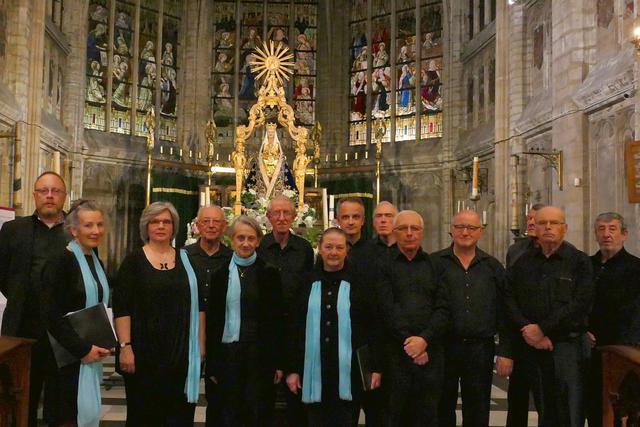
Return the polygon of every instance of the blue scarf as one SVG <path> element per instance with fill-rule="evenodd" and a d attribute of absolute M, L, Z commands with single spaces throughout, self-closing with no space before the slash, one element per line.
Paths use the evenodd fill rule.
<path fill-rule="evenodd" d="M 190 310 L 189 333 L 188 371 L 184 389 L 185 394 L 189 403 L 194 403 L 198 402 L 201 364 L 200 355 L 199 332 L 199 304 L 198 287 L 196 275 L 190 263 L 186 250 L 180 249 L 180 255 L 181 259 L 188 276 L 190 291 Z"/>
<path fill-rule="evenodd" d="M 306 403 L 316 403 L 321 402 L 322 390 L 320 329 L 321 317 L 321 303 L 322 285 L 320 280 L 313 283 L 308 302 L 308 308 L 306 320 L 304 369 L 302 393 L 302 401 Z M 338 344 L 339 366 L 339 399 L 352 401 L 351 386 L 351 363 L 352 359 L 350 305 L 350 283 L 342 280 L 339 286 L 337 307 L 338 319 Z"/>
<path fill-rule="evenodd" d="M 228 285 L 226 297 L 225 324 L 222 339 L 222 343 L 231 343 L 239 341 L 241 318 L 241 285 L 237 265 L 245 267 L 252 265 L 255 261 L 257 256 L 255 252 L 249 258 L 243 258 L 234 253 L 229 265 L 229 270 Z"/>
<path fill-rule="evenodd" d="M 103 371 L 102 362 L 95 362 L 90 364 L 81 363 L 79 372 L 77 402 L 77 421 L 78 427 L 91 427 L 99 425 L 101 406 L 101 394 L 100 387 Z M 74 240 L 68 243 L 78 263 L 81 271 L 86 296 L 85 303 L 85 308 L 91 307 L 98 304 L 98 291 L 96 282 L 80 245 Z M 91 254 L 96 272 L 102 289 L 102 302 L 109 302 L 109 289 L 105 273 L 94 251 L 92 249 Z"/>

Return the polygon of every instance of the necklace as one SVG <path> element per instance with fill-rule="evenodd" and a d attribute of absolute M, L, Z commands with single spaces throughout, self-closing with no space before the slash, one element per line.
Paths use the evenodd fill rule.
<path fill-rule="evenodd" d="M 240 276 L 240 278 L 244 278 L 244 275 L 246 271 L 246 269 L 244 269 L 244 270 L 239 267 L 241 266 L 237 266 L 238 271 Z"/>

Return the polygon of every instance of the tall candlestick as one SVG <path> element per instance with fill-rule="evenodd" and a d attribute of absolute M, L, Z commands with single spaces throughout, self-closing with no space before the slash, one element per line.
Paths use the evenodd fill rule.
<path fill-rule="evenodd" d="M 510 178 L 511 206 L 511 230 L 519 230 L 518 198 L 517 177 L 518 169 L 518 165 L 519 159 L 517 155 L 512 155 L 510 158 L 511 173 Z"/>
<path fill-rule="evenodd" d="M 473 164 L 472 185 L 472 190 L 471 199 L 475 200 L 480 197 L 479 196 L 479 188 L 478 184 L 479 180 L 479 158 L 474 156 L 473 160 Z"/>
<path fill-rule="evenodd" d="M 322 195 L 323 217 L 323 229 L 328 229 L 329 219 L 328 204 L 327 189 L 323 187 L 322 191 Z"/>

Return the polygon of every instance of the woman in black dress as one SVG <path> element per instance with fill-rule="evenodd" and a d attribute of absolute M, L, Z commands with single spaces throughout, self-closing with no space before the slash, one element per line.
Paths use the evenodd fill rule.
<path fill-rule="evenodd" d="M 232 223 L 231 230 L 234 253 L 229 266 L 218 269 L 212 280 L 207 318 L 207 354 L 206 373 L 216 385 L 215 389 L 216 419 L 207 421 L 209 425 L 229 427 L 271 426 L 274 400 L 274 385 L 280 382 L 282 377 L 283 321 L 282 295 L 279 271 L 256 255 L 255 251 L 262 236 L 262 230 L 254 219 L 241 215 Z"/>
<path fill-rule="evenodd" d="M 63 347 L 80 361 L 55 370 L 47 384 L 44 413 L 51 426 L 97 426 L 100 418 L 100 382 L 102 378 L 102 360 L 111 353 L 109 349 L 99 347 L 79 337 L 64 314 L 93 306 L 99 303 L 107 304 L 109 299 L 109 289 L 105 273 L 99 260 L 94 251 L 101 243 L 105 230 L 102 210 L 91 200 L 76 200 L 65 219 L 65 229 L 74 237 L 65 250 L 49 259 L 43 270 L 41 309 L 48 333 Z"/>
<path fill-rule="evenodd" d="M 378 329 L 373 314 L 375 298 L 370 284 L 362 283 L 345 262 L 348 250 L 347 235 L 342 229 L 330 228 L 323 233 L 318 246 L 321 259 L 316 268 L 309 276 L 301 290 L 296 308 L 298 312 L 291 342 L 289 374 L 286 379 L 288 388 L 295 394 L 302 393 L 302 401 L 306 404 L 309 427 L 348 427 L 357 426 L 361 397 L 364 389 L 356 352 L 368 353 L 371 375 L 367 388 L 374 389 L 379 387 L 381 377 L 378 359 L 378 347 L 375 335 Z"/>
<path fill-rule="evenodd" d="M 113 297 L 115 323 L 119 344 L 116 369 L 124 376 L 127 401 L 127 426 L 192 426 L 197 399 L 200 373 L 200 360 L 204 346 L 204 311 L 198 298 L 196 277 L 184 250 L 178 252 L 170 245 L 177 232 L 179 218 L 174 206 L 167 202 L 154 202 L 142 212 L 140 223 L 140 233 L 145 245 L 125 258 L 119 270 Z"/>

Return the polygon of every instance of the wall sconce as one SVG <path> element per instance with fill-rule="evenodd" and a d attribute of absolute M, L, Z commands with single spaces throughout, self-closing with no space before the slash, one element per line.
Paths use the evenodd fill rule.
<path fill-rule="evenodd" d="M 529 155 L 533 155 L 543 157 L 548 163 L 550 167 L 556 171 L 557 177 L 557 185 L 559 190 L 562 191 L 563 189 L 563 176 L 564 172 L 563 151 L 561 150 L 558 151 L 554 150 L 550 152 L 540 151 L 535 151 L 523 152 L 520 154 Z"/>
<path fill-rule="evenodd" d="M 640 25 L 634 28 L 632 38 L 631 37 L 631 42 L 634 46 L 636 50 L 636 54 L 640 57 Z"/>

